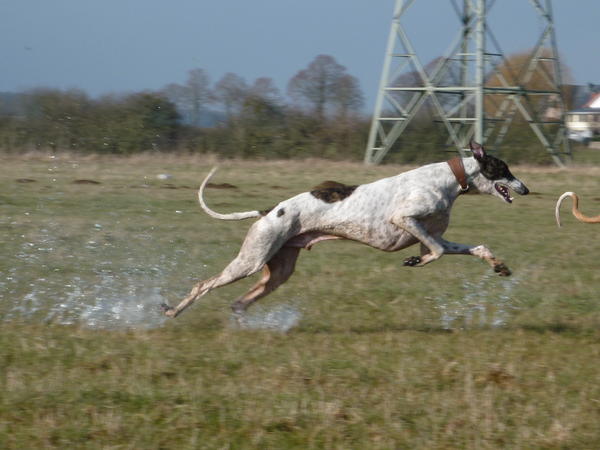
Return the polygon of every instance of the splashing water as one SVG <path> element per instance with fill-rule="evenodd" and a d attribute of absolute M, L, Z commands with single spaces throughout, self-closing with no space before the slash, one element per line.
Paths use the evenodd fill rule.
<path fill-rule="evenodd" d="M 28 235 L 11 235 L 13 247 L 17 249 L 15 258 L 4 271 L 0 265 L 0 322 L 25 321 L 79 326 L 98 329 L 148 329 L 162 326 L 167 319 L 158 306 L 166 301 L 162 293 L 177 290 L 182 277 L 182 267 L 192 267 L 194 271 L 198 270 L 197 260 L 192 265 L 183 245 L 162 247 L 160 256 L 155 247 L 155 237 L 150 231 L 128 235 L 127 240 L 112 238 L 112 232 L 118 225 L 91 222 L 86 234 L 76 239 L 66 238 L 59 223 L 48 221 Z M 247 329 L 264 329 L 285 332 L 296 326 L 303 314 L 291 301 L 268 309 L 263 305 L 255 306 L 250 310 L 241 327 Z M 204 250 L 203 255 L 209 259 L 214 255 Z"/>
<path fill-rule="evenodd" d="M 9 305 L 2 319 L 4 321 L 19 320 L 28 320 L 65 325 L 77 325 L 93 328 L 107 329 L 130 328 L 154 328 L 162 325 L 165 319 L 157 307 L 163 300 L 159 287 L 144 287 L 144 283 L 134 277 L 118 277 L 113 275 L 101 274 L 97 284 L 92 286 L 77 276 L 67 283 L 60 285 L 50 279 L 41 279 L 29 286 L 29 290 L 20 301 L 16 301 Z"/>
<path fill-rule="evenodd" d="M 59 223 L 51 219 L 42 223 L 27 234 L 13 234 L 9 237 L 15 255 L 8 265 L 0 266 L 0 322 L 25 321 L 79 326 L 98 329 L 146 329 L 160 327 L 168 320 L 160 310 L 159 304 L 167 302 L 162 293 L 179 290 L 182 278 L 186 278 L 182 267 L 195 272 L 193 277 L 198 277 L 198 260 L 191 260 L 184 243 L 161 246 L 160 254 L 156 249 L 156 237 L 150 227 L 121 236 L 118 229 L 123 226 L 134 227 L 138 224 L 125 223 L 113 215 L 111 223 L 90 222 L 80 236 L 67 236 Z M 264 305 L 253 306 L 240 326 L 245 329 L 262 329 L 286 332 L 297 325 L 302 315 L 292 301 L 269 308 Z M 203 256 L 209 259 L 215 256 L 209 251 L 203 250 Z M 0 219 L 0 225 L 7 223 L 11 218 Z M 200 264 L 202 271 L 207 265 Z"/>
<path fill-rule="evenodd" d="M 46 320 L 62 324 L 78 324 L 86 327 L 106 329 L 131 328 L 154 328 L 160 326 L 166 318 L 159 311 L 157 307 L 163 300 L 158 287 L 139 288 L 135 278 L 127 278 L 123 280 L 111 275 L 104 275 L 99 283 L 93 290 L 91 294 L 85 295 L 76 283 L 71 285 L 73 289 L 67 296 L 64 302 L 55 305 L 49 309 Z"/>
<path fill-rule="evenodd" d="M 48 221 L 32 235 L 10 236 L 18 250 L 7 269 L 0 269 L 0 322 L 20 320 L 107 329 L 132 328 L 153 328 L 161 326 L 166 319 L 159 309 L 159 305 L 165 300 L 160 292 L 168 289 L 168 274 L 176 272 L 179 258 L 183 250 L 174 249 L 172 255 L 154 255 L 151 234 L 137 234 L 126 243 L 110 240 L 100 235 L 107 227 L 97 223 L 93 224 L 88 236 L 79 240 L 65 240 L 61 235 L 60 224 Z"/>
<path fill-rule="evenodd" d="M 475 282 L 463 279 L 462 287 L 464 292 L 461 298 L 453 297 L 445 294 L 432 298 L 439 312 L 441 325 L 446 329 L 467 328 L 477 326 L 482 327 L 486 326 L 499 327 L 506 325 L 510 318 L 511 312 L 519 308 L 518 301 L 514 297 L 514 290 L 519 284 L 523 275 L 506 278 L 502 278 L 487 272 L 479 281 Z"/>
<path fill-rule="evenodd" d="M 243 329 L 258 330 L 271 330 L 285 333 L 296 326 L 300 321 L 302 314 L 298 307 L 292 302 L 278 304 L 270 308 L 259 305 L 254 306 L 246 313 L 241 321 L 235 325 Z"/>

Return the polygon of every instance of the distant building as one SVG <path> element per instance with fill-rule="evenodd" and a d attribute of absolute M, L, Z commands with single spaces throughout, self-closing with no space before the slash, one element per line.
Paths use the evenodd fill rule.
<path fill-rule="evenodd" d="M 567 112 L 565 117 L 568 134 L 569 139 L 582 142 L 587 142 L 597 137 L 600 137 L 600 86 L 596 85 L 589 85 L 586 90 L 584 86 L 576 93 L 580 96 L 573 96 L 573 109 Z M 582 103 L 582 98 L 586 99 Z"/>

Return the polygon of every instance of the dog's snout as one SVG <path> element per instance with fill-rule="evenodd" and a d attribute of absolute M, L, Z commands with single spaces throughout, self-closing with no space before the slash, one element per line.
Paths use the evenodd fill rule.
<path fill-rule="evenodd" d="M 526 195 L 530 192 L 526 185 L 519 180 L 515 178 L 514 178 L 510 184 L 509 182 L 509 185 L 514 191 L 520 195 Z"/>

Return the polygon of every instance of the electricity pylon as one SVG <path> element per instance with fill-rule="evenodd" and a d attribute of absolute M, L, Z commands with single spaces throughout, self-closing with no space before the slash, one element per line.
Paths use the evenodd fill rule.
<path fill-rule="evenodd" d="M 416 0 L 396 0 L 393 18 L 364 161 L 369 164 L 380 163 L 396 141 L 425 104 L 443 124 L 448 133 L 448 142 L 462 154 L 471 139 L 486 144 L 488 149 L 497 151 L 517 113 L 522 116 L 557 165 L 562 166 L 571 154 L 564 121 L 566 109 L 561 90 L 561 69 L 556 45 L 551 0 L 528 0 L 537 12 L 543 27 L 540 37 L 522 67 L 512 68 L 487 22 L 487 15 L 496 0 L 463 0 L 461 9 L 455 0 L 450 0 L 462 26 L 445 54 L 428 67 L 423 65 L 402 25 L 403 16 Z M 544 89 L 527 88 L 534 75 L 544 81 Z"/>

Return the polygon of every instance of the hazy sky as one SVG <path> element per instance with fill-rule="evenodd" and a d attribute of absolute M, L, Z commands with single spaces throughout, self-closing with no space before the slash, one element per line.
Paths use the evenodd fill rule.
<path fill-rule="evenodd" d="M 80 88 L 92 95 L 160 88 L 171 82 L 184 83 L 189 70 L 196 67 L 206 70 L 214 83 L 227 72 L 234 72 L 250 82 L 261 76 L 272 77 L 283 93 L 289 79 L 319 54 L 330 54 L 359 80 L 369 110 L 373 108 L 395 0 L 43 0 L 0 0 L 0 54 L 1 60 L 0 91 L 18 91 L 34 87 Z M 558 47 L 564 62 L 569 66 L 575 83 L 600 83 L 600 0 L 553 0 Z M 416 0 L 407 17 L 406 29 L 424 63 L 442 54 L 460 26 L 448 0 Z M 489 24 L 499 40 L 506 54 L 531 48 L 541 32 L 541 24 L 529 0 L 496 0 L 490 13 Z"/>

